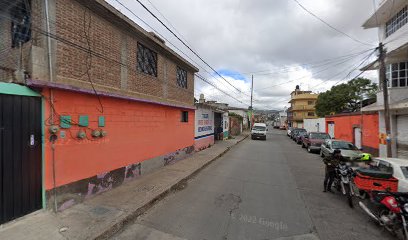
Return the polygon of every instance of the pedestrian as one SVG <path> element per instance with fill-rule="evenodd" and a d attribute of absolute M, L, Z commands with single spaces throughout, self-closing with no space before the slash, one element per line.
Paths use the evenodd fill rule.
<path fill-rule="evenodd" d="M 339 149 L 335 149 L 332 155 L 324 158 L 323 161 L 325 165 L 325 173 L 324 184 L 324 188 L 323 192 L 332 192 L 331 187 L 335 177 L 335 169 L 338 164 L 342 161 L 344 160 Z"/>

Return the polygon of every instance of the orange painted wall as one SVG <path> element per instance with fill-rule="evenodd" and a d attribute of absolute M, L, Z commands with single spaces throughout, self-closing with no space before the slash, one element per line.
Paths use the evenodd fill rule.
<path fill-rule="evenodd" d="M 365 146 L 377 149 L 379 148 L 379 142 L 378 138 L 379 134 L 379 123 L 378 114 L 377 113 L 373 114 L 364 114 L 362 118 L 360 114 L 341 115 L 326 117 L 326 132 L 328 132 L 328 122 L 335 122 L 334 134 L 335 132 L 335 138 L 352 142 L 354 141 L 354 126 L 360 125 L 362 129 L 362 145 Z"/>
<path fill-rule="evenodd" d="M 105 97 L 100 97 L 103 105 L 103 113 L 99 112 L 100 106 L 96 96 L 60 90 L 53 90 L 55 99 L 54 108 L 59 115 L 70 115 L 73 122 L 78 123 L 80 115 L 89 115 L 89 129 L 73 125 L 70 129 L 62 129 L 58 134 L 58 139 L 55 145 L 56 185 L 59 186 L 86 178 L 134 163 L 138 163 L 145 160 L 171 153 L 177 150 L 194 145 L 194 110 L 189 110 L 189 121 L 185 123 L 180 121 L 182 109 L 158 105 Z M 48 129 L 46 127 L 45 161 L 45 182 L 47 190 L 53 188 L 51 148 Z M 105 116 L 105 125 L 102 129 L 107 130 L 107 137 L 95 139 L 91 137 L 91 129 L 98 129 L 98 116 Z M 45 118 L 50 118 L 49 90 L 44 88 L 43 93 L 47 100 L 45 111 Z M 78 140 L 74 138 L 80 128 L 86 130 L 88 136 L 86 140 Z M 65 131 L 65 138 L 60 137 L 61 131 Z M 59 124 L 59 116 L 55 119 Z"/>

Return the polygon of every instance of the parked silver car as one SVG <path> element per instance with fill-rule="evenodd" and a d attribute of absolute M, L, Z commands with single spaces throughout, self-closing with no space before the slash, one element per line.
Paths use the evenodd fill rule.
<path fill-rule="evenodd" d="M 355 145 L 350 142 L 344 141 L 342 140 L 326 139 L 324 143 L 321 145 L 320 156 L 324 157 L 329 156 L 332 154 L 335 149 L 339 149 L 341 151 L 341 155 L 346 159 L 350 161 L 359 159 L 362 155 L 362 151 L 358 149 Z"/>

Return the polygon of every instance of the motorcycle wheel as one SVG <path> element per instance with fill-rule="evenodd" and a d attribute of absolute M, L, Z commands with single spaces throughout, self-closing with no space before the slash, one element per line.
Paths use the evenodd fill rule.
<path fill-rule="evenodd" d="M 396 229 L 392 226 L 388 226 L 381 223 L 380 224 L 383 228 L 384 229 L 391 233 L 392 235 L 396 236 L 397 234 Z M 388 208 L 383 207 L 379 210 L 379 214 L 378 215 L 380 220 L 383 215 L 388 216 L 390 211 L 390 210 L 386 209 Z"/>
<path fill-rule="evenodd" d="M 335 179 L 333 183 L 334 188 L 339 192 L 341 192 L 341 187 L 340 183 L 338 179 Z"/>
<path fill-rule="evenodd" d="M 350 190 L 350 186 L 348 185 L 343 186 L 345 187 L 346 193 L 348 204 L 350 208 L 354 208 L 354 206 L 352 196 L 352 192 Z"/>

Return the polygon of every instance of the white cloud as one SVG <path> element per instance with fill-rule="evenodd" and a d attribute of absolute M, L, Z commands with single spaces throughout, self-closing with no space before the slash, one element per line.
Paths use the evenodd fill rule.
<path fill-rule="evenodd" d="M 227 69 L 243 73 L 254 72 L 254 108 L 280 109 L 285 106 L 290 93 L 298 84 L 303 89 L 319 92 L 327 90 L 334 84 L 344 79 L 349 71 L 357 66 L 368 52 L 343 63 L 334 62 L 325 66 L 305 65 L 307 63 L 314 63 L 327 59 L 331 59 L 370 48 L 370 46 L 360 44 L 332 30 L 304 11 L 292 0 L 222 0 L 166 0 L 149 0 L 166 16 L 193 48 L 216 70 Z M 362 41 L 376 44 L 377 38 L 377 29 L 365 30 L 360 26 L 373 12 L 372 0 L 346 0 L 338 1 L 316 0 L 298 0 L 307 8 L 336 27 Z M 222 80 L 209 75 L 203 70 L 204 64 L 181 44 L 134 0 L 117 0 L 124 4 L 166 38 L 167 44 L 171 47 L 170 41 L 199 64 L 200 73 L 216 83 L 218 87 L 226 91 L 241 101 L 249 104 L 250 100 L 246 94 L 240 94 Z M 202 92 L 207 98 L 225 102 L 235 106 L 243 105 L 199 80 L 196 80 L 195 92 L 196 98 Z M 225 77 L 225 78 L 248 95 L 250 91 L 250 74 L 245 74 L 246 81 Z M 151 29 L 118 5 L 115 0 L 107 0 L 113 5 L 150 32 Z M 157 16 L 163 19 L 147 0 L 142 0 Z M 377 76 L 374 71 L 363 75 L 376 80 Z M 356 76 L 359 72 L 354 70 L 347 79 Z M 266 75 L 268 71 L 276 73 Z M 207 67 L 208 72 L 213 72 Z"/>

